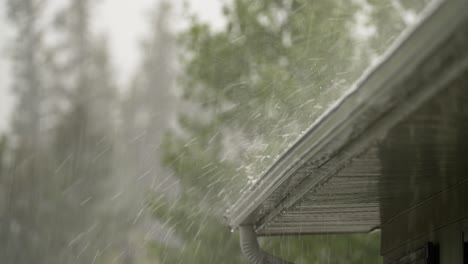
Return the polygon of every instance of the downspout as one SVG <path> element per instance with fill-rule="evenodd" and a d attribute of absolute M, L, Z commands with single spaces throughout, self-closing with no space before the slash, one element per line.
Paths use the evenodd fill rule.
<path fill-rule="evenodd" d="M 255 231 L 253 225 L 244 225 L 239 227 L 240 235 L 240 241 L 241 251 L 251 264 L 292 264 L 294 263 L 286 261 L 267 253 L 260 248 Z"/>

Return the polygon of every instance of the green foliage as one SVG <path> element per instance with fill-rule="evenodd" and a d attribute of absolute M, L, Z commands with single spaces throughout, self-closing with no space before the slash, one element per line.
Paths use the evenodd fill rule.
<path fill-rule="evenodd" d="M 401 16 L 394 7 L 378 3 L 369 3 L 371 11 L 369 23 L 379 32 L 365 39 L 358 39 L 354 34 L 355 14 L 366 9 L 356 2 L 335 0 L 331 1 L 255 1 L 236 0 L 224 10 L 227 26 L 219 31 L 212 31 L 209 26 L 193 18 L 190 28 L 180 36 L 180 42 L 183 47 L 182 62 L 184 69 L 181 80 L 184 100 L 200 114 L 181 113 L 179 120 L 180 129 L 168 132 L 162 146 L 163 154 L 163 164 L 171 169 L 179 180 L 182 190 L 174 201 L 158 195 L 149 199 L 150 208 L 156 218 L 173 230 L 179 244 L 170 245 L 164 240 L 153 243 L 154 256 L 164 263 L 239 263 L 238 237 L 226 231 L 221 216 L 225 207 L 237 199 L 248 181 L 252 181 L 332 103 L 344 91 L 360 76 L 374 55 L 381 53 L 404 27 Z M 298 263 L 380 263 L 378 235 L 325 236 L 283 237 L 265 240 L 264 246 L 269 250 Z"/>
<path fill-rule="evenodd" d="M 226 207 L 239 197 L 247 183 L 255 180 L 274 160 L 278 155 L 307 129 L 319 115 L 355 82 L 376 56 L 382 54 L 408 24 L 410 15 L 416 16 L 425 7 L 415 1 L 386 3 L 377 1 L 315 1 L 295 0 L 257 1 L 235 0 L 223 9 L 227 27 L 215 32 L 194 17 L 190 26 L 179 38 L 184 49 L 181 58 L 184 69 L 181 79 L 182 94 L 188 105 L 199 114 L 181 113 L 179 119 L 179 129 L 168 132 L 162 146 L 164 164 L 172 170 L 180 182 L 181 190 L 176 200 L 170 200 L 162 196 L 150 197 L 149 203 L 154 216 L 174 231 L 179 244 L 169 246 L 164 239 L 152 247 L 154 256 L 164 263 L 239 263 L 238 237 L 225 231 L 221 215 Z M 380 263 L 378 235 L 315 236 L 269 238 L 264 240 L 264 248 L 298 263 Z M 363 27 L 369 32 L 361 36 L 355 31 L 358 26 Z"/>
<path fill-rule="evenodd" d="M 103 206 L 103 200 L 108 195 L 106 185 L 113 173 L 113 139 L 109 131 L 113 130 L 111 114 L 112 102 L 115 98 L 106 47 L 102 40 L 94 37 L 87 29 L 89 8 L 86 1 L 69 0 L 61 16 L 68 18 L 57 28 L 50 28 L 42 22 L 43 16 L 41 9 L 48 5 L 47 1 L 28 0 L 8 1 L 10 20 L 16 31 L 15 48 L 12 52 L 13 70 L 12 86 L 18 101 L 12 121 L 12 144 L 7 148 L 0 143 L 0 212 L 0 259 L 6 263 L 32 263 L 45 264 L 102 262 L 116 247 L 111 242 L 119 243 L 120 236 L 112 234 L 113 230 L 120 222 L 111 220 L 116 218 L 112 208 Z M 47 46 L 41 41 L 43 36 L 51 31 L 61 36 L 59 46 Z M 55 60 L 61 56 L 68 60 Z"/>
<path fill-rule="evenodd" d="M 57 185 L 58 194 L 56 207 L 59 212 L 56 216 L 59 241 L 66 244 L 67 248 L 56 247 L 62 251 L 61 262 L 90 263 L 94 261 L 101 261 L 116 248 L 114 242 L 120 242 L 119 236 L 113 234 L 115 226 L 122 223 L 118 221 L 109 223 L 109 219 L 114 219 L 116 212 L 111 203 L 104 202 L 111 197 L 107 188 L 115 172 L 115 163 L 113 131 L 115 127 L 112 112 L 116 100 L 106 45 L 103 39 L 96 38 L 89 30 L 89 13 L 91 2 L 80 0 L 72 0 L 60 13 L 68 19 L 58 27 L 58 33 L 64 35 L 64 43 L 61 50 L 55 50 L 55 56 L 65 56 L 71 58 L 58 67 L 64 70 L 54 77 L 61 95 L 58 100 L 68 105 L 67 109 L 61 111 L 54 129 L 51 154 L 54 160 L 55 176 L 53 183 Z M 67 82 L 70 78 L 74 82 Z M 126 230 L 121 230 L 123 235 Z"/>
<path fill-rule="evenodd" d="M 363 58 L 354 58 L 353 39 L 350 35 L 355 5 L 345 1 L 327 1 L 311 4 L 306 1 L 263 1 L 252 3 L 245 1 L 234 1 L 232 8 L 226 8 L 227 28 L 220 32 L 211 32 L 208 26 L 195 22 L 192 26 L 181 38 L 181 42 L 188 50 L 182 82 L 185 96 L 190 102 L 197 102 L 207 113 L 212 115 L 218 131 L 224 133 L 227 129 L 238 132 L 250 142 L 257 140 L 268 145 L 257 150 L 255 144 L 249 152 L 253 156 L 263 156 L 262 160 L 255 160 L 255 170 L 247 173 L 251 175 L 258 175 L 302 131 L 307 128 L 316 117 L 362 72 L 361 68 L 355 67 Z M 253 158 L 247 158 L 246 163 L 251 162 Z"/>
<path fill-rule="evenodd" d="M 359 263 L 368 264 L 381 263 L 380 250 L 380 234 L 345 234 L 341 235 L 320 235 L 296 237 L 281 237 L 267 238 L 263 240 L 264 244 L 263 247 L 268 249 L 268 251 L 276 255 L 284 256 L 284 258 L 292 260 L 297 264 L 316 263 L 332 263 L 336 264 L 345 263 Z"/>

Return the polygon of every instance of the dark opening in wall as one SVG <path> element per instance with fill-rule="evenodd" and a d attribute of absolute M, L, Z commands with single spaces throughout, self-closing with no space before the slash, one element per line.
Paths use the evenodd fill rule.
<path fill-rule="evenodd" d="M 439 246 L 431 242 L 427 242 L 424 246 L 412 251 L 406 252 L 388 263 L 392 264 L 439 264 Z"/>
<path fill-rule="evenodd" d="M 468 242 L 464 242 L 464 262 L 462 263 L 467 264 L 468 264 Z"/>
<path fill-rule="evenodd" d="M 463 248 L 463 262 L 464 264 L 468 264 L 468 236 L 466 232 L 467 231 L 463 232 L 463 239 L 464 243 Z"/>

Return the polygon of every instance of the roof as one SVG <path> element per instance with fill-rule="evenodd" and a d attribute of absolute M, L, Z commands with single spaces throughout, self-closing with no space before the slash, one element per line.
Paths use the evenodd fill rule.
<path fill-rule="evenodd" d="M 460 82 L 467 84 L 468 58 L 468 2 L 464 0 L 451 0 L 438 3 L 428 13 L 425 19 L 398 41 L 379 64 L 367 72 L 364 76 L 338 103 L 319 118 L 260 178 L 227 212 L 228 225 L 234 228 L 244 224 L 255 224 L 257 235 L 273 235 L 365 232 L 378 228 L 407 208 L 436 193 L 441 183 L 439 177 L 431 177 L 435 164 L 439 164 L 438 169 L 458 169 L 450 161 L 440 165 L 443 160 L 456 160 L 466 142 L 461 140 L 463 133 L 468 134 L 468 108 L 464 102 L 468 102 L 467 89 L 461 89 Z M 460 179 L 446 178 L 443 183 L 454 184 Z M 402 200 L 408 201 L 400 206 Z"/>

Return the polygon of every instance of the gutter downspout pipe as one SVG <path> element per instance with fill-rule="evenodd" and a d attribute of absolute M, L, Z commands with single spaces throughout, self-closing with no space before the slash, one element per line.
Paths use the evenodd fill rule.
<path fill-rule="evenodd" d="M 243 225 L 239 227 L 240 235 L 240 241 L 241 251 L 251 264 L 294 264 L 291 262 L 289 262 L 267 253 L 261 249 L 258 242 L 256 233 L 254 229 L 253 225 Z"/>

